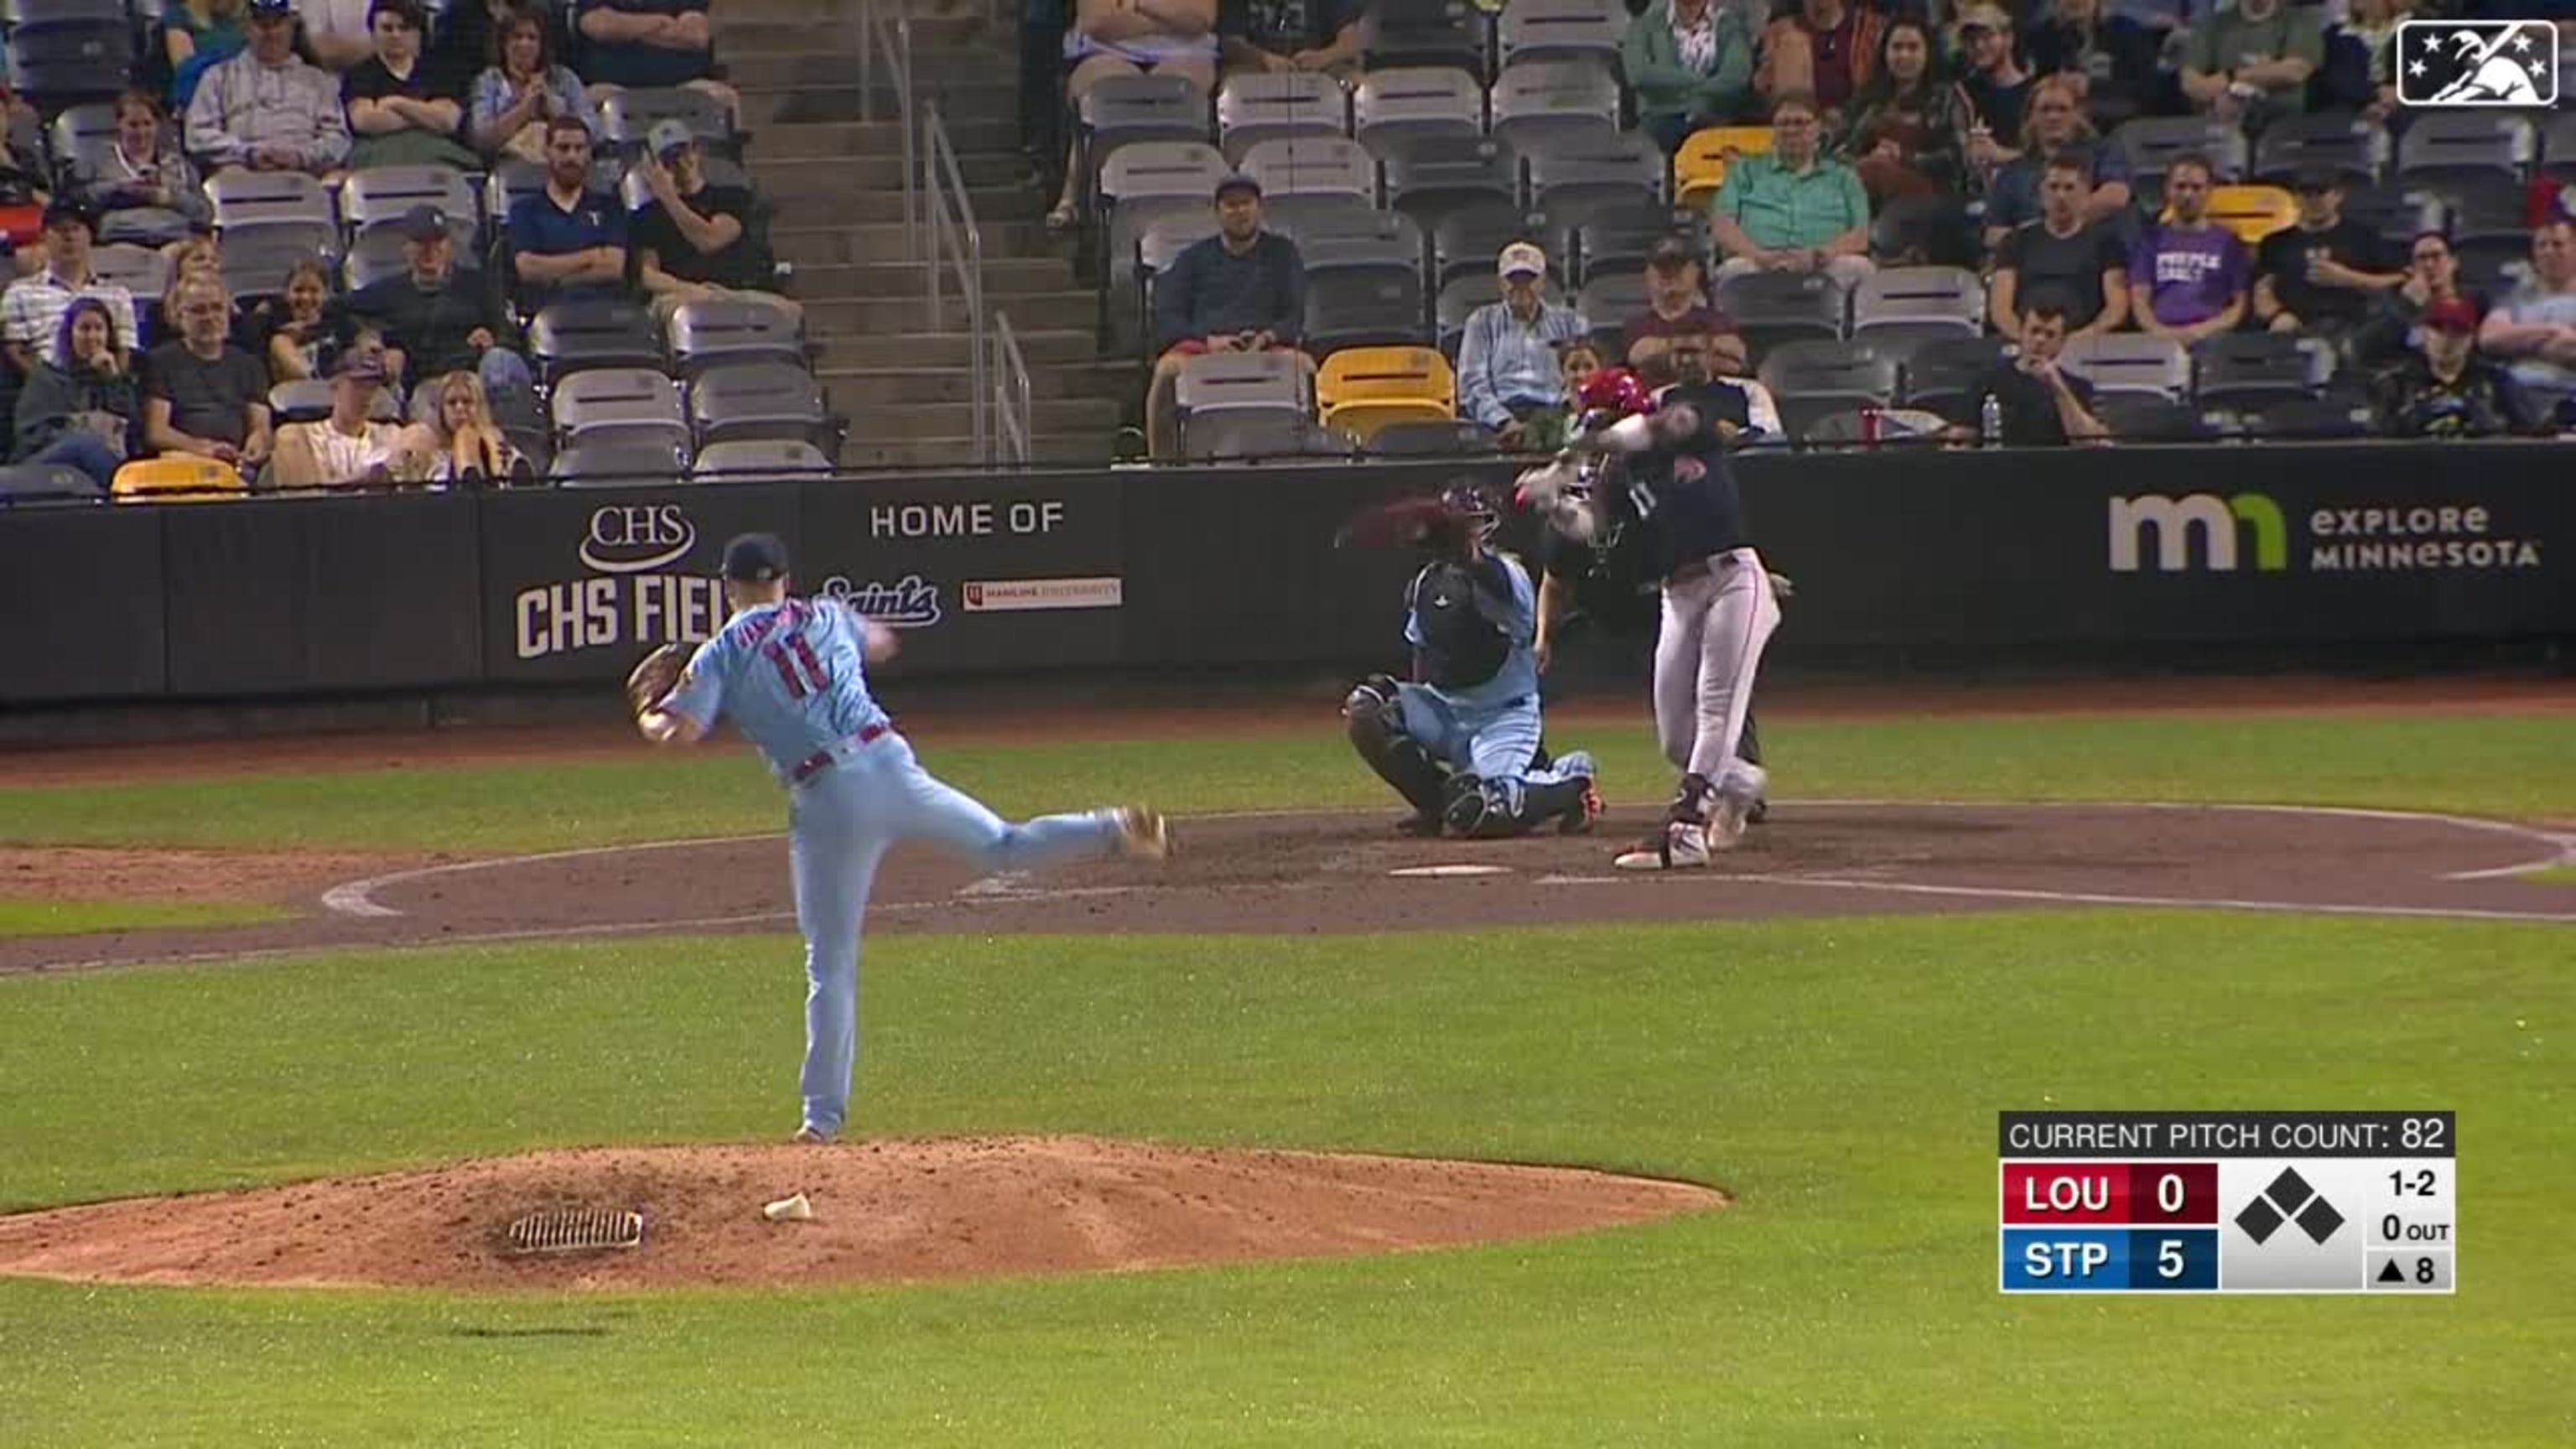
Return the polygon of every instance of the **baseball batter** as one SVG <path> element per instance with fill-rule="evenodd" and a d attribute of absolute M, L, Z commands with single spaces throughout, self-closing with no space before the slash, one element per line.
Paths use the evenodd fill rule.
<path fill-rule="evenodd" d="M 1588 379 L 1583 395 L 1586 418 L 1571 451 L 1601 455 L 1599 475 L 1585 487 L 1573 456 L 1521 475 L 1521 498 L 1572 542 L 1624 550 L 1642 575 L 1658 581 L 1662 607 L 1655 655 L 1653 695 L 1658 738 L 1666 756 L 1682 774 L 1666 819 L 1648 840 L 1614 858 L 1620 870 L 1659 870 L 1706 866 L 1714 852 L 1735 846 L 1768 787 L 1764 770 L 1742 756 L 1742 742 L 1760 655 L 1781 617 L 1771 578 L 1745 534 L 1740 501 L 1715 409 L 1689 389 L 1676 389 L 1659 409 L 1632 373 L 1613 368 Z M 1580 567 L 1581 549 L 1554 550 L 1569 568 Z"/>
<path fill-rule="evenodd" d="M 1348 736 L 1359 756 L 1414 809 L 1398 828 L 1413 835 L 1491 838 L 1523 834 L 1552 820 L 1563 834 L 1587 831 L 1603 811 L 1590 755 L 1577 750 L 1551 761 L 1544 752 L 1535 655 L 1536 592 L 1522 562 L 1489 546 L 1501 516 L 1495 501 L 1473 485 L 1459 485 L 1433 499 L 1414 499 L 1366 512 L 1344 534 L 1342 542 L 1405 542 L 1430 556 L 1406 588 L 1405 641 L 1412 651 L 1414 680 L 1373 675 L 1352 687 L 1342 709 Z"/>
<path fill-rule="evenodd" d="M 875 871 L 889 847 L 908 837 L 940 844 L 991 871 L 1032 869 L 1084 857 L 1119 855 L 1160 858 L 1168 851 L 1165 820 L 1149 808 L 1120 806 L 1013 823 L 927 773 L 867 687 L 866 666 L 893 657 L 895 633 L 833 601 L 790 597 L 786 548 L 775 536 L 753 533 L 728 542 L 721 567 L 730 617 L 695 653 L 667 644 L 639 664 L 627 684 L 641 734 L 655 744 L 696 743 L 721 719 L 730 720 L 763 756 L 789 794 L 790 859 L 798 922 L 807 944 L 807 1044 L 800 1081 L 804 1112 L 795 1142 L 826 1143 L 844 1126 L 855 1064 L 857 969 L 862 922 Z"/>

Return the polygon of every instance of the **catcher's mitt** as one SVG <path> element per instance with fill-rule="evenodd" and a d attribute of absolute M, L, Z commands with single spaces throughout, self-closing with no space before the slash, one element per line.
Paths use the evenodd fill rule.
<path fill-rule="evenodd" d="M 626 679 L 625 688 L 632 713 L 640 718 L 647 711 L 660 705 L 677 685 L 692 655 L 691 646 L 674 642 L 661 645 L 637 664 Z"/>

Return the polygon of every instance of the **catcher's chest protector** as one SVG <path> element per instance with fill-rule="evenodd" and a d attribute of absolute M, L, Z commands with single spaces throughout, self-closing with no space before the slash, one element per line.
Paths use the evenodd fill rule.
<path fill-rule="evenodd" d="M 1501 628 L 1490 619 L 1476 597 L 1480 584 L 1468 568 L 1445 561 L 1427 565 L 1416 577 L 1408 593 L 1423 641 L 1420 651 L 1423 678 L 1443 690 L 1461 690 L 1485 683 L 1497 674 L 1509 657 L 1510 641 Z"/>

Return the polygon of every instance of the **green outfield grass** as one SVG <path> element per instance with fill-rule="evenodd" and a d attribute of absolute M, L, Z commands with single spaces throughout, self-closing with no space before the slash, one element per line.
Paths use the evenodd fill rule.
<path fill-rule="evenodd" d="M 2576 726 L 2565 715 L 2421 717 L 2242 715 L 1773 722 L 1765 740 L 1781 797 L 1962 798 L 2013 800 L 2212 800 L 2425 809 L 2513 818 L 2576 818 Z M 666 759 L 639 744 L 633 759 L 310 774 L 242 775 L 112 786 L 0 788 L 0 840 L 15 843 L 273 847 L 290 838 L 320 849 L 495 852 L 778 830 L 783 813 L 778 794 L 744 748 L 729 742 Z M 934 735 L 917 742 L 931 769 L 1008 812 L 1140 799 L 1190 811 L 1385 804 L 1385 790 L 1355 761 L 1328 713 L 1269 736 L 1016 746 L 946 746 Z M 1642 723 L 1555 731 L 1553 746 L 1595 750 L 1613 799 L 1661 800 L 1671 779 Z"/>
<path fill-rule="evenodd" d="M 58 935 L 195 926 L 237 925 L 284 919 L 293 914 L 282 907 L 250 902 L 219 902 L 131 900 L 27 899 L 0 898 L 0 937 Z"/>
<path fill-rule="evenodd" d="M 881 1443 L 906 1445 L 1737 1444 L 2564 1445 L 2576 1430 L 2576 1247 L 2562 1220 L 2576 1177 L 2576 1091 L 2565 1044 L 2576 1004 L 2563 931 L 2497 925 L 2320 921 L 2189 913 L 2083 913 L 1345 939 L 881 938 L 866 966 L 862 1119 L 871 1134 L 1075 1130 L 1180 1140 L 1580 1162 L 1714 1181 L 1741 1195 L 1731 1211 L 1552 1242 L 1327 1263 L 896 1289 L 686 1293 L 540 1301 L 396 1293 L 169 1290 L 0 1282 L 0 1416 L 24 1445 Z M 288 1178 L 556 1144 L 772 1137 L 792 1119 L 801 978 L 789 939 L 721 938 L 377 955 L 0 981 L 0 1100 L 9 1103 L 0 1201 L 13 1206 Z M 1995 1292 L 1995 1109 L 2049 1105 L 2456 1107 L 2463 1149 L 2461 1294 L 2449 1300 L 2007 1300 Z"/>
<path fill-rule="evenodd" d="M 2542 883 L 2562 885 L 2576 885 L 2576 866 L 2560 866 L 2547 868 L 2532 873 L 2528 878 Z"/>

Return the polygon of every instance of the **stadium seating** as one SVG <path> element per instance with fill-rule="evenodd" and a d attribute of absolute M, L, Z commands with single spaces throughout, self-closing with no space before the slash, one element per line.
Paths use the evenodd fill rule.
<path fill-rule="evenodd" d="M 2187 400 L 2145 392 L 2114 391 L 2098 393 L 2091 411 L 2113 438 L 2125 444 L 2200 442 L 2227 435 L 2224 415 L 2207 413 Z"/>
<path fill-rule="evenodd" d="M 1316 386 L 1321 422 L 1348 431 L 1365 445 L 1386 425 L 1401 422 L 1447 422 L 1455 420 L 1455 375 L 1448 361 L 1437 350 L 1425 347 L 1381 348 L 1347 348 L 1330 356 L 1319 370 Z"/>
<path fill-rule="evenodd" d="M 1490 265 L 1484 269 L 1460 274 L 1442 285 L 1434 301 L 1434 317 L 1438 349 L 1454 362 L 1457 357 L 1467 319 L 1477 308 L 1500 300 L 1499 278 Z"/>
<path fill-rule="evenodd" d="M 810 442 L 795 440 L 744 440 L 713 443 L 698 453 L 692 467 L 692 480 L 703 483 L 779 481 L 831 472 L 832 462 Z"/>
<path fill-rule="evenodd" d="M 1409 214 L 1426 227 L 1435 226 L 1438 216 L 1450 209 L 1492 197 L 1519 205 L 1521 186 L 1519 154 L 1509 141 L 1499 136 L 1465 136 L 1428 132 L 1403 134 L 1389 139 L 1380 153 L 1387 204 Z"/>
<path fill-rule="evenodd" d="M 1658 200 L 1647 199 L 1588 207 L 1574 223 L 1549 229 L 1552 256 L 1565 255 L 1577 281 L 1586 281 L 1598 274 L 1643 271 L 1656 244 L 1673 236 L 1685 237 L 1703 257 L 1707 249 L 1704 213 L 1677 212 Z"/>
<path fill-rule="evenodd" d="M 2538 138 L 2532 123 L 2521 115 L 2484 110 L 2432 111 L 2413 117 L 2397 146 L 2396 176 L 2411 185 L 2445 179 L 2502 176 L 2519 182 L 2528 172 L 2537 156 Z"/>
<path fill-rule="evenodd" d="M 1793 438 L 1804 437 L 1810 425 L 1829 414 L 1863 405 L 1891 405 L 1898 395 L 1899 371 L 1897 361 L 1862 341 L 1813 339 L 1785 343 L 1770 350 L 1759 367 L 1758 378 L 1773 394 L 1784 430 Z"/>
<path fill-rule="evenodd" d="M 623 367 L 589 369 L 560 380 L 550 391 L 551 418 L 557 434 L 567 448 L 610 439 L 650 441 L 685 447 L 691 435 L 678 384 L 657 369 Z"/>
<path fill-rule="evenodd" d="M 473 186 L 462 172 L 446 166 L 404 166 L 361 169 L 348 174 L 339 189 L 338 212 L 351 234 L 352 243 L 379 229 L 396 229 L 407 212 L 417 205 L 438 207 L 447 218 L 451 241 L 458 255 L 472 256 L 478 247 L 479 210 Z"/>
<path fill-rule="evenodd" d="M 1359 274 L 1396 274 L 1411 279 L 1418 291 L 1423 285 L 1425 239 L 1417 223 L 1401 213 L 1362 209 L 1321 211 L 1282 229 L 1296 241 L 1310 278 Z"/>
<path fill-rule="evenodd" d="M 1722 185 L 1729 157 L 1769 154 L 1774 140 L 1769 126 L 1705 127 L 1690 134 L 1674 158 L 1676 202 L 1683 206 L 1704 209 Z"/>
<path fill-rule="evenodd" d="M 2251 248 L 2271 233 L 2296 224 L 2299 216 L 2297 198 L 2289 191 L 2278 186 L 2237 184 L 2213 186 L 2208 199 L 2208 219 L 2228 229 Z"/>
<path fill-rule="evenodd" d="M 1543 137 L 1593 137 L 1618 132 L 1622 99 L 1620 83 L 1608 62 L 1595 58 L 1532 61 L 1505 69 L 1488 94 L 1492 135 L 1521 148 Z"/>
<path fill-rule="evenodd" d="M 1852 336 L 1882 350 L 1906 348 L 1917 341 L 1945 337 L 1976 337 L 1985 330 L 1986 290 L 1975 273 L 1954 267 L 1887 268 L 1872 275 L 1852 295 Z"/>
<path fill-rule="evenodd" d="M 687 423 L 698 447 L 728 442 L 759 441 L 803 441 L 834 452 L 840 447 L 839 425 L 830 415 L 819 383 L 800 363 L 773 361 L 731 362 L 699 373 L 687 388 Z"/>
<path fill-rule="evenodd" d="M 2372 184 L 2388 173 L 2393 158 L 2389 134 L 2377 124 L 2345 111 L 2282 117 L 2266 125 L 2255 147 L 2253 179 L 2270 185 L 2289 185 L 2300 171 L 2325 165 L 2342 173 L 2348 184 Z"/>
<path fill-rule="evenodd" d="M 1319 71 L 1242 72 L 1227 79 L 1216 96 L 1216 114 L 1222 152 L 1230 160 L 1240 164 L 1249 148 L 1262 141 L 1296 137 L 1344 137 L 1350 133 L 1349 99 L 1338 82 Z"/>
<path fill-rule="evenodd" d="M 663 345 L 650 307 L 624 299 L 590 300 L 557 301 L 539 311 L 529 325 L 527 337 L 531 363 L 542 383 L 553 383 L 591 368 L 658 369 L 663 362 Z"/>
<path fill-rule="evenodd" d="M 2005 356 L 2006 340 L 1993 336 L 1962 336 L 1923 343 L 1912 348 L 1903 361 L 1901 399 L 1908 406 L 1934 412 L 1957 424 L 1973 422 L 1967 400 L 1977 380 Z"/>
<path fill-rule="evenodd" d="M 1352 95 L 1353 134 L 1374 152 L 1383 155 L 1387 145 L 1401 137 L 1417 135 L 1477 137 L 1485 133 L 1485 93 L 1477 77 L 1464 70 L 1446 67 L 1405 67 L 1370 71 L 1362 76 Z"/>
<path fill-rule="evenodd" d="M 683 379 L 693 378 L 711 368 L 744 362 L 769 361 L 803 367 L 807 349 L 798 324 L 789 314 L 765 302 L 721 299 L 686 302 L 673 311 L 666 333 L 670 369 Z"/>
<path fill-rule="evenodd" d="M 1482 454 L 1500 451 L 1500 439 L 1491 429 L 1471 420 L 1455 419 L 1440 421 L 1393 422 L 1380 426 L 1368 441 L 1368 451 L 1376 456 L 1409 457 Z"/>
<path fill-rule="evenodd" d="M 647 484 L 676 484 L 690 480 L 692 459 L 685 445 L 666 443 L 643 438 L 611 438 L 564 448 L 553 455 L 548 475 L 557 485 L 568 487 L 630 487 Z"/>
<path fill-rule="evenodd" d="M 181 502 L 220 501 L 245 495 L 249 491 L 237 467 L 193 454 L 127 461 L 114 476 L 110 491 L 115 502 Z"/>
<path fill-rule="evenodd" d="M 1424 325 L 1425 295 L 1419 274 L 1370 273 L 1354 275 L 1327 275 L 1308 279 L 1304 325 L 1305 344 L 1309 354 L 1321 360 L 1342 347 L 1386 345 L 1429 345 L 1433 340 Z"/>
<path fill-rule="evenodd" d="M 1442 0 L 1379 0 L 1373 25 L 1364 32 L 1363 55 L 1367 72 L 1390 68 L 1438 67 L 1458 69 L 1480 78 L 1490 73 L 1489 44 L 1482 17 L 1473 10 Z"/>
<path fill-rule="evenodd" d="M 1814 338 L 1838 338 L 1843 335 L 1848 301 L 1841 285 L 1822 273 L 1757 272 L 1729 278 L 1717 286 L 1716 306 L 1733 317 L 1756 361 L 1772 346 L 1789 341 Z"/>
<path fill-rule="evenodd" d="M 603 139 L 629 160 L 639 153 L 651 128 L 665 119 L 682 122 L 711 155 L 738 156 L 742 145 L 727 106 L 706 92 L 686 87 L 664 88 L 625 88 L 610 93 L 600 106 Z"/>
<path fill-rule="evenodd" d="M 1247 411 L 1280 414 L 1304 425 L 1311 414 L 1305 377 L 1294 356 L 1280 352 L 1207 354 L 1186 359 L 1175 381 L 1174 401 L 1180 415 L 1183 447 L 1190 448 L 1193 434 L 1203 434 L 1217 416 Z"/>
<path fill-rule="evenodd" d="M 1532 225 L 1531 214 L 1513 199 L 1486 196 L 1446 209 L 1430 228 L 1434 286 L 1444 288 L 1459 277 L 1482 273 L 1490 277 L 1504 246 L 1546 235 L 1543 229 Z M 1563 249 L 1550 248 L 1549 276 L 1561 288 L 1569 278 Z"/>
<path fill-rule="evenodd" d="M 1539 61 L 1588 58 L 1615 64 L 1629 19 L 1627 7 L 1612 0 L 1513 0 L 1501 10 L 1497 27 L 1497 51 L 1507 77 L 1513 67 Z"/>
<path fill-rule="evenodd" d="M 1240 168 L 1259 183 L 1266 198 L 1282 199 L 1303 196 L 1349 196 L 1375 206 L 1378 192 L 1376 160 L 1358 142 L 1339 135 L 1282 137 L 1260 141 L 1245 151 Z"/>
<path fill-rule="evenodd" d="M 2297 440 L 2345 440 L 2371 437 L 2376 431 L 2374 416 L 2368 404 L 2351 396 L 2256 398 L 2228 410 L 2235 430 L 2253 438 Z"/>
<path fill-rule="evenodd" d="M 1341 431 L 1327 427 L 1304 415 L 1265 409 L 1236 409 L 1201 415 L 1196 421 L 1184 423 L 1184 455 L 1193 461 L 1216 462 L 1296 461 L 1326 457 L 1354 457 L 1361 451 L 1356 440 Z"/>
<path fill-rule="evenodd" d="M 19 464 L 0 467 L 0 508 L 49 503 L 90 503 L 100 501 L 106 494 L 92 477 L 74 467 L 58 464 Z"/>
<path fill-rule="evenodd" d="M 2192 381 L 2192 364 L 2189 355 L 2171 339 L 2143 333 L 2110 333 L 2071 339 L 2061 358 L 2067 368 L 2091 382 L 2099 394 L 2138 393 L 2180 401 L 2188 396 Z"/>
<path fill-rule="evenodd" d="M 2192 395 L 2205 406 L 2219 406 L 2317 395 L 2332 376 L 2336 360 L 2332 346 L 2321 339 L 2266 332 L 2241 332 L 2210 337 L 2192 350 Z"/>
<path fill-rule="evenodd" d="M 1665 158 L 1651 137 L 1640 131 L 1602 133 L 1543 133 L 1523 149 L 1528 204 L 1561 225 L 1574 224 L 1589 215 L 1658 204 L 1664 200 L 1667 168 Z"/>
<path fill-rule="evenodd" d="M 43 109 L 110 99 L 127 87 L 138 60 L 137 29 L 122 0 L 10 0 L 5 9 L 7 74 L 11 89 L 31 103 Z"/>

